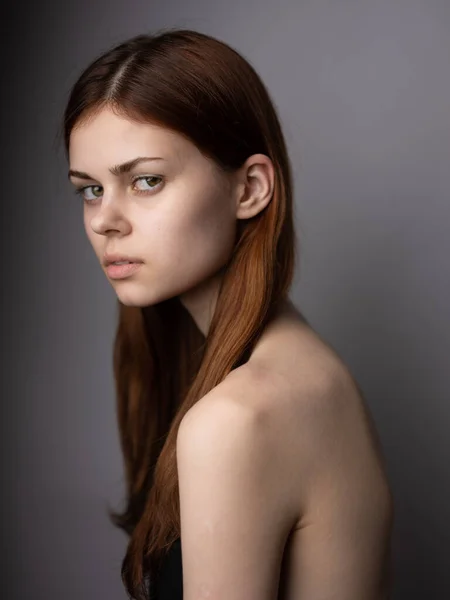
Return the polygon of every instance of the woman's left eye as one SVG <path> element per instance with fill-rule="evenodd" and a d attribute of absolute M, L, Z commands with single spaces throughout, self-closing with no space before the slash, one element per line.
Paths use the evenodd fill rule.
<path fill-rule="evenodd" d="M 137 182 L 143 182 L 148 185 L 140 189 L 137 189 L 138 193 L 144 193 L 149 191 L 155 188 L 160 184 L 156 182 L 156 185 L 149 185 L 148 181 L 153 180 L 158 180 L 162 181 L 162 177 L 158 176 L 142 176 L 135 178 L 133 181 L 133 185 Z"/>

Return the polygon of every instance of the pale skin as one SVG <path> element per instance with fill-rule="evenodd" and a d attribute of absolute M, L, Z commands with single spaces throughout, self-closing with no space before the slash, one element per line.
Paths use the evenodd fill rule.
<path fill-rule="evenodd" d="M 190 409 L 181 422 L 177 442 L 184 600 L 385 600 L 389 597 L 386 583 L 393 512 L 392 497 L 383 467 L 383 460 L 361 396 L 346 366 L 333 349 L 317 334 L 289 300 L 262 334 L 248 362 L 234 371 Z M 138 272 L 123 280 L 109 280 L 121 302 L 143 307 L 177 295 L 205 335 L 215 309 L 221 270 L 232 252 L 237 220 L 250 218 L 264 209 L 272 198 L 274 177 L 272 161 L 264 154 L 253 154 L 237 172 L 224 174 L 189 141 L 175 133 L 154 125 L 133 122 L 105 108 L 94 118 L 72 132 L 70 144 L 70 168 L 89 177 L 70 177 L 75 187 L 92 186 L 85 190 L 84 227 L 100 263 L 105 252 L 130 254 L 144 261 Z M 165 160 L 139 162 L 130 172 L 114 176 L 108 169 L 138 157 L 161 157 Z"/>

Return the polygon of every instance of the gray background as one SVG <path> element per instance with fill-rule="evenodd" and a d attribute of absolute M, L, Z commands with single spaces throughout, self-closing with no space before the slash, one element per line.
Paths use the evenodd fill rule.
<path fill-rule="evenodd" d="M 450 598 L 449 358 L 450 154 L 450 3 L 446 0 L 287 0 L 126 2 L 69 0 L 3 6 L 1 10 L 2 68 L 2 214 L 3 386 L 1 452 L 3 462 L 2 559 L 4 598 L 125 600 L 119 570 L 127 539 L 108 522 L 105 506 L 119 507 L 122 499 L 122 471 L 115 420 L 111 356 L 116 314 L 114 293 L 96 262 L 82 227 L 82 205 L 69 188 L 62 149 L 55 146 L 55 135 L 70 85 L 93 57 L 115 43 L 136 34 L 167 26 L 187 27 L 212 34 L 231 44 L 249 59 L 268 86 L 281 117 L 295 173 L 297 229 L 301 244 L 301 260 L 291 296 L 317 329 L 340 353 L 363 388 L 378 428 L 387 459 L 396 508 L 393 553 L 396 599 Z"/>

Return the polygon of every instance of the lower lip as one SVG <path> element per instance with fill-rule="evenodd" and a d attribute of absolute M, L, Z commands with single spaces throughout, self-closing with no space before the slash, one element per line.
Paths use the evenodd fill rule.
<path fill-rule="evenodd" d="M 138 270 L 142 263 L 126 263 L 128 264 L 116 265 L 112 264 L 107 267 L 106 271 L 109 277 L 113 279 L 121 279 L 130 276 Z"/>

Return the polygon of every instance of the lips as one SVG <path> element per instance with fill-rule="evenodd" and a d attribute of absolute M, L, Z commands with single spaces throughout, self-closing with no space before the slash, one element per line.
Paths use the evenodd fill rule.
<path fill-rule="evenodd" d="M 142 262 L 129 262 L 122 264 L 117 265 L 112 263 L 106 266 L 106 272 L 108 276 L 112 279 L 121 279 L 126 278 L 134 274 L 140 269 Z"/>
<path fill-rule="evenodd" d="M 107 267 L 112 264 L 117 262 L 138 263 L 144 262 L 140 258 L 130 256 L 114 254 L 105 254 L 104 257 L 103 264 Z"/>

